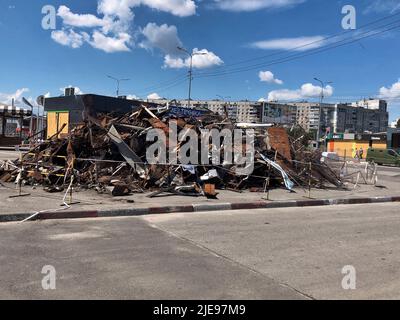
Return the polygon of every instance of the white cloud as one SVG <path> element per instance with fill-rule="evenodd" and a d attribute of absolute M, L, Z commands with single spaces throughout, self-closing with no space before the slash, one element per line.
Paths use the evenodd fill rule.
<path fill-rule="evenodd" d="M 58 8 L 58 16 L 63 20 L 63 29 L 52 32 L 52 39 L 60 44 L 74 48 L 80 48 L 85 42 L 96 48 L 109 53 L 114 52 L 124 52 L 129 51 L 133 45 L 131 29 L 131 24 L 134 18 L 134 14 L 133 9 L 140 6 L 146 6 L 152 9 L 169 13 L 176 16 L 183 17 L 194 15 L 196 12 L 196 5 L 194 0 L 98 0 L 97 12 L 101 17 L 91 14 L 73 13 L 67 6 L 63 5 Z M 142 43 L 142 47 L 149 47 L 154 46 L 170 53 L 172 46 L 176 43 L 181 43 L 177 36 L 177 31 L 175 26 L 171 26 L 163 25 L 159 27 L 154 24 L 149 24 L 144 30 L 147 41 Z M 171 40 L 175 33 L 175 43 L 170 43 L 162 37 L 169 36 Z M 79 28 L 93 29 L 85 32 L 75 30 Z"/>
<path fill-rule="evenodd" d="M 163 98 L 161 97 L 156 93 L 153 93 L 149 95 L 148 94 L 147 99 L 152 100 L 158 100 Z"/>
<path fill-rule="evenodd" d="M 374 13 L 381 13 L 388 12 L 392 14 L 399 10 L 400 10 L 400 4 L 398 0 L 370 0 L 370 3 L 367 7 L 364 12 L 365 14 Z"/>
<path fill-rule="evenodd" d="M 323 46 L 327 43 L 324 39 L 324 36 L 317 36 L 304 37 L 290 38 L 284 38 L 268 40 L 255 42 L 251 44 L 251 47 L 259 49 L 270 50 L 286 50 L 305 51 L 318 48 Z"/>
<path fill-rule="evenodd" d="M 176 16 L 182 17 L 193 16 L 196 12 L 196 6 L 195 1 L 191 0 L 100 0 L 98 6 L 98 12 L 106 15 L 115 16 L 121 19 L 127 20 L 133 18 L 132 8 L 141 6 L 142 5 L 156 10 L 165 12 L 170 13 Z"/>
<path fill-rule="evenodd" d="M 283 83 L 283 81 L 279 79 L 276 79 L 274 75 L 271 71 L 260 71 L 259 73 L 259 77 L 261 82 L 273 83 L 275 84 L 282 85 Z"/>
<path fill-rule="evenodd" d="M 13 98 L 15 103 L 20 103 L 22 98 L 24 94 L 30 91 L 28 88 L 20 88 L 22 89 L 17 89 L 16 92 L 12 93 L 0 93 L 0 102 L 9 105 L 11 105 Z"/>
<path fill-rule="evenodd" d="M 80 48 L 85 42 L 90 44 L 94 48 L 104 51 L 108 53 L 119 52 L 123 52 L 130 51 L 129 45 L 131 41 L 131 36 L 127 33 L 122 32 L 114 35 L 115 36 L 108 36 L 97 30 L 94 31 L 92 37 L 85 32 L 76 33 L 73 29 L 62 29 L 64 30 L 53 31 L 51 35 L 52 39 L 61 45 L 68 46 L 75 49 Z"/>
<path fill-rule="evenodd" d="M 302 85 L 300 89 L 295 90 L 291 90 L 287 89 L 271 91 L 268 96 L 268 101 L 288 101 L 303 100 L 303 99 L 319 97 L 322 91 L 322 87 L 318 86 L 314 86 L 312 83 L 307 83 Z M 334 88 L 329 85 L 324 88 L 324 93 L 325 97 L 329 97 L 333 95 Z"/>
<path fill-rule="evenodd" d="M 65 29 L 61 29 L 63 30 L 52 31 L 51 36 L 54 41 L 62 45 L 67 46 L 68 46 L 75 49 L 80 48 L 88 37 L 89 36 L 85 33 L 77 33 L 73 30 L 71 29 L 67 30 Z"/>
<path fill-rule="evenodd" d="M 130 49 L 128 46 L 131 40 L 131 35 L 122 32 L 114 37 L 109 37 L 98 31 L 94 31 L 92 39 L 89 42 L 92 47 L 102 50 L 108 53 L 130 51 Z"/>
<path fill-rule="evenodd" d="M 244 11 L 254 11 L 262 9 L 271 9 L 289 7 L 305 2 L 307 0 L 213 0 L 218 8 L 229 11 L 237 11 L 235 12 Z"/>
<path fill-rule="evenodd" d="M 110 53 L 117 52 L 129 52 L 134 45 L 134 40 L 140 35 L 136 31 L 133 38 L 130 26 L 134 18 L 133 9 L 140 6 L 146 6 L 155 10 L 166 12 L 176 16 L 183 17 L 194 15 L 196 11 L 196 5 L 194 0 L 98 0 L 97 12 L 101 17 L 91 14 L 74 13 L 66 6 L 59 6 L 58 15 L 63 21 L 63 28 L 52 32 L 52 39 L 60 44 L 74 48 L 81 48 L 85 42 L 97 49 Z M 177 28 L 173 25 L 149 23 L 139 32 L 144 39 L 138 46 L 147 50 L 160 49 L 165 55 L 164 67 L 173 68 L 181 68 L 188 67 L 191 61 L 176 48 L 183 45 L 179 38 Z M 223 64 L 222 60 L 214 53 L 205 49 L 200 50 L 194 48 L 194 52 L 202 53 L 202 55 L 195 55 L 193 59 L 193 67 L 200 69 Z M 81 28 L 93 29 L 89 31 L 76 30 Z"/>
<path fill-rule="evenodd" d="M 165 24 L 159 26 L 154 23 L 148 23 L 144 29 L 142 30 L 142 34 L 145 36 L 146 40 L 141 43 L 140 47 L 147 49 L 157 48 L 161 50 L 167 54 L 179 54 L 178 46 L 182 46 L 182 43 L 178 36 L 178 32 L 176 26 L 169 26 Z"/>
<path fill-rule="evenodd" d="M 133 94 L 129 95 L 127 95 L 127 99 L 130 100 L 139 100 L 141 99 L 137 96 Z"/>
<path fill-rule="evenodd" d="M 393 99 L 400 98 L 400 78 L 399 81 L 395 83 L 390 87 L 389 88 L 383 87 L 380 90 L 380 98 L 387 99 Z"/>
<path fill-rule="evenodd" d="M 196 47 L 193 51 L 193 53 L 201 53 L 193 56 L 193 68 L 202 69 L 221 65 L 224 63 L 222 59 L 212 52 L 208 51 L 207 49 L 199 50 Z M 190 65 L 190 57 L 184 58 L 179 57 L 175 57 L 171 55 L 166 55 L 164 61 L 164 67 L 177 69 L 184 68 L 188 68 Z"/>
<path fill-rule="evenodd" d="M 190 67 L 190 58 L 177 48 L 183 46 L 182 42 L 179 38 L 176 26 L 169 26 L 165 24 L 161 25 L 160 26 L 154 23 L 149 23 L 142 31 L 142 33 L 146 39 L 138 46 L 147 49 L 151 49 L 156 48 L 160 50 L 165 54 L 164 63 L 164 68 L 171 68 L 175 69 L 186 68 Z M 196 47 L 193 51 L 195 54 L 193 58 L 193 67 L 199 69 L 209 68 L 210 67 L 223 64 L 222 59 L 212 52 L 208 51 L 207 49 L 199 50 Z"/>
<path fill-rule="evenodd" d="M 88 28 L 101 27 L 105 26 L 106 22 L 105 20 L 101 19 L 94 15 L 90 14 L 78 14 L 72 13 L 70 9 L 63 5 L 58 8 L 58 12 L 57 15 L 62 18 L 64 25 L 66 25 L 74 27 L 84 27 Z"/>

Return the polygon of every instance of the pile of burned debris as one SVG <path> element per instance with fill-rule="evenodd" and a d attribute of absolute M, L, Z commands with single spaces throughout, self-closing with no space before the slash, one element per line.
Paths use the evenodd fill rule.
<path fill-rule="evenodd" d="M 178 116 L 168 108 L 151 108 L 144 105 L 140 109 L 120 117 L 115 118 L 110 115 L 102 115 L 91 117 L 84 123 L 78 125 L 66 136 L 60 137 L 59 133 L 31 150 L 15 161 L 0 162 L 0 180 L 4 182 L 14 182 L 32 186 L 41 185 L 49 192 L 63 191 L 69 185 L 82 189 L 94 189 L 101 193 L 108 192 L 115 196 L 123 196 L 133 193 L 152 192 L 153 197 L 164 193 L 182 195 L 216 197 L 218 189 L 223 190 L 264 192 L 272 188 L 284 187 L 291 191 L 295 186 L 308 187 L 342 187 L 340 173 L 331 169 L 327 164 L 321 163 L 321 152 L 308 150 L 304 131 L 298 130 L 289 130 L 276 126 L 255 128 L 250 139 L 245 125 L 235 124 L 227 118 L 210 112 L 194 116 L 190 114 Z M 193 138 L 193 132 L 201 136 L 213 129 L 228 132 L 238 131 L 242 133 L 239 143 L 233 146 L 221 138 L 220 145 L 211 139 L 209 145 L 200 140 L 191 143 L 192 148 L 185 146 L 185 142 Z M 149 140 L 149 134 L 154 136 L 153 132 L 165 134 L 164 144 L 165 148 L 157 149 L 154 153 L 160 163 L 149 161 L 148 151 L 157 139 Z M 177 154 L 183 153 L 194 161 L 182 163 L 178 157 L 173 161 L 162 153 L 169 153 L 171 149 Z M 234 160 L 239 155 L 243 157 L 250 154 L 252 163 L 246 162 L 238 165 Z M 196 154 L 196 143 L 199 150 L 206 148 L 206 159 L 210 163 L 204 163 L 204 154 Z M 176 143 L 172 143 L 171 135 L 175 135 Z M 173 132 L 172 128 L 176 128 L 177 132 Z"/>

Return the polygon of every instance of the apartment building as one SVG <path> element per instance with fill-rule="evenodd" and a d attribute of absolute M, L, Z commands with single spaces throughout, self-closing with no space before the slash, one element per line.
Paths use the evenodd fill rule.
<path fill-rule="evenodd" d="M 205 108 L 219 114 L 224 115 L 227 113 L 229 118 L 237 122 L 256 123 L 273 123 L 283 125 L 288 125 L 297 124 L 304 128 L 308 132 L 312 131 L 316 132 L 319 125 L 321 137 L 329 133 L 353 133 L 360 134 L 368 132 L 371 133 L 377 133 L 386 132 L 389 122 L 389 116 L 387 110 L 387 101 L 376 99 L 370 99 L 346 104 L 322 104 L 320 108 L 320 103 L 300 102 L 285 104 L 270 102 L 234 101 L 210 100 L 192 100 L 190 104 L 191 108 Z M 151 102 L 162 104 L 168 104 L 184 107 L 189 107 L 188 100 L 148 100 Z"/>
<path fill-rule="evenodd" d="M 320 104 L 316 103 L 293 103 L 297 108 L 297 117 L 296 122 L 307 131 L 314 131 L 318 130 L 318 124 L 320 121 L 320 126 L 321 134 L 330 133 L 357 133 L 361 134 L 366 132 L 373 133 L 381 133 L 387 130 L 389 119 L 389 115 L 387 111 L 387 102 L 383 100 L 372 99 L 348 104 L 323 104 L 320 109 Z"/>
<path fill-rule="evenodd" d="M 226 111 L 229 118 L 237 122 L 254 123 L 262 123 L 262 118 L 263 104 L 260 102 L 254 102 L 246 100 L 240 101 L 233 101 L 211 100 L 193 100 L 189 103 L 191 108 L 204 108 L 224 116 Z M 167 103 L 181 107 L 189 107 L 188 100 L 167 100 L 164 99 L 160 100 L 149 100 L 147 101 L 162 104 L 167 104 Z"/>
<path fill-rule="evenodd" d="M 380 100 L 374 100 L 373 106 L 365 104 L 366 105 L 358 104 L 337 104 L 334 108 L 335 110 L 334 115 L 331 121 L 333 130 L 336 133 L 381 133 L 386 132 L 389 124 L 389 115 L 387 111 L 387 105 L 386 101 Z"/>
<path fill-rule="evenodd" d="M 322 114 L 320 114 L 320 103 L 299 102 L 301 103 L 295 103 L 291 104 L 296 107 L 296 123 L 306 130 L 308 132 L 313 131 L 317 131 L 319 122 L 321 121 L 321 127 L 320 125 L 321 132 L 325 132 L 329 124 L 329 118 L 331 118 L 331 111 L 330 107 L 333 107 L 333 105 L 323 104 L 321 108 Z"/>
<path fill-rule="evenodd" d="M 283 125 L 291 125 L 297 123 L 297 107 L 293 105 L 276 103 L 274 102 L 262 102 L 262 123 L 273 123 Z"/>
<path fill-rule="evenodd" d="M 254 102 L 245 100 L 241 101 L 231 101 L 211 100 L 209 101 L 192 101 L 191 104 L 194 107 L 204 107 L 216 113 L 223 115 L 227 112 L 229 118 L 237 122 L 252 123 L 262 123 L 262 104 L 258 102 Z M 181 104 L 183 107 L 187 106 L 187 100 L 183 100 Z"/>

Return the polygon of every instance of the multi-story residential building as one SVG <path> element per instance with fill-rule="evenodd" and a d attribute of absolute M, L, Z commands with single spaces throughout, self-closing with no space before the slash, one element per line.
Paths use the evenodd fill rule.
<path fill-rule="evenodd" d="M 193 100 L 189 103 L 192 108 L 205 108 L 216 113 L 223 115 L 227 112 L 229 118 L 237 122 L 254 123 L 262 123 L 262 118 L 263 104 L 260 102 L 254 102 L 245 100 L 241 101 L 232 102 L 219 100 Z M 149 102 L 164 104 L 170 103 L 180 107 L 187 107 L 189 106 L 188 100 L 175 100 L 171 101 L 162 99 L 163 100 L 149 100 Z"/>
<path fill-rule="evenodd" d="M 387 103 L 383 100 L 366 100 L 362 102 L 347 104 L 323 104 L 320 109 L 319 103 L 293 103 L 297 108 L 297 123 L 308 131 L 318 130 L 318 124 L 320 120 L 320 126 L 321 134 L 330 133 L 363 133 L 367 132 L 374 133 L 379 133 L 387 131 L 388 121 Z"/>
<path fill-rule="evenodd" d="M 334 106 L 332 105 L 324 104 L 321 109 L 322 113 L 320 115 L 320 104 L 317 103 L 302 102 L 298 103 L 291 104 L 296 107 L 297 111 L 296 118 L 296 123 L 302 127 L 308 132 L 313 131 L 317 131 L 319 122 L 321 121 L 321 125 L 320 128 L 323 133 L 326 129 L 327 125 L 330 122 L 325 118 L 329 118 L 328 114 L 329 114 L 330 109 L 328 108 Z"/>
<path fill-rule="evenodd" d="M 316 132 L 319 126 L 321 137 L 328 133 L 356 133 L 360 134 L 368 132 L 373 133 L 386 132 L 388 125 L 388 121 L 387 102 L 383 100 L 372 99 L 352 103 L 344 104 L 324 104 L 320 107 L 320 103 L 299 102 L 287 104 L 282 104 L 274 102 L 261 102 L 242 101 L 232 102 L 217 100 L 192 100 L 190 106 L 193 108 L 206 108 L 222 115 L 228 114 L 228 117 L 237 122 L 256 123 L 274 123 L 282 125 L 288 125 L 297 124 L 304 128 L 308 132 L 312 131 Z M 188 100 L 176 100 L 172 101 L 164 100 L 150 100 L 150 102 L 165 104 L 169 103 L 182 107 L 188 107 Z"/>
<path fill-rule="evenodd" d="M 332 132 L 339 133 L 381 133 L 386 132 L 389 121 L 389 115 L 387 111 L 387 105 L 386 101 L 380 100 L 372 106 L 367 104 L 363 105 L 351 104 L 338 104 L 334 106 L 335 111 L 331 120 L 332 126 Z"/>
<path fill-rule="evenodd" d="M 297 123 L 297 107 L 293 105 L 276 103 L 274 102 L 262 102 L 262 123 L 273 123 L 283 125 L 291 125 Z"/>

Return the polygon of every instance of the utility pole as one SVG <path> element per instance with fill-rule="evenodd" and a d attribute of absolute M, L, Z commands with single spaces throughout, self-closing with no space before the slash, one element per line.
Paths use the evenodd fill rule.
<path fill-rule="evenodd" d="M 189 85 L 188 104 L 188 108 L 192 107 L 191 106 L 191 94 L 192 90 L 193 72 L 193 57 L 197 55 L 207 55 L 207 53 L 201 52 L 194 52 L 192 51 L 191 53 L 186 49 L 182 47 L 177 47 L 177 49 L 185 53 L 189 56 L 190 60 L 189 73 Z"/>
<path fill-rule="evenodd" d="M 324 92 L 325 85 L 332 84 L 332 82 L 325 82 L 317 78 L 315 78 L 313 79 L 321 84 L 321 92 L 319 108 L 319 117 L 318 121 L 317 140 L 317 146 L 318 150 L 320 146 L 320 138 L 321 124 L 322 106 L 325 95 Z"/>
<path fill-rule="evenodd" d="M 120 87 L 120 83 L 123 81 L 129 81 L 132 79 L 121 79 L 113 77 L 114 76 L 107 75 L 107 77 L 117 82 L 116 98 L 117 97 L 119 97 Z"/>

